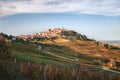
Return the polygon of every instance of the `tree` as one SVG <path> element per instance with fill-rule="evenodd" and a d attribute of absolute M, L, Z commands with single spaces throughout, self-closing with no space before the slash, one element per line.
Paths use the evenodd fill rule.
<path fill-rule="evenodd" d="M 1 32 L 0 35 L 3 36 L 3 37 L 8 39 L 10 37 L 6 34 Z"/>
<path fill-rule="evenodd" d="M 5 39 L 1 34 L 0 36 L 0 59 L 5 59 L 9 57 L 10 56 L 9 52 L 10 54 L 9 49 L 9 48 L 6 43 Z"/>
<path fill-rule="evenodd" d="M 2 37 L 4 36 L 0 34 L 0 79 L 3 80 L 11 80 L 10 77 L 10 75 L 8 71 L 8 66 L 7 65 L 9 60 L 8 58 L 9 56 L 9 48 L 6 43 L 5 38 L 6 37 Z M 5 62 L 6 60 L 7 62 L 7 63 Z"/>

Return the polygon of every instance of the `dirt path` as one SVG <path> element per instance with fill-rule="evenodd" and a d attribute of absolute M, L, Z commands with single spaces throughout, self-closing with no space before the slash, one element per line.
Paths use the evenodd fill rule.
<path fill-rule="evenodd" d="M 72 61 L 78 61 L 76 60 L 72 59 L 61 56 L 54 54 L 50 52 L 44 52 L 46 53 L 54 56 L 57 57 L 65 59 Z"/>

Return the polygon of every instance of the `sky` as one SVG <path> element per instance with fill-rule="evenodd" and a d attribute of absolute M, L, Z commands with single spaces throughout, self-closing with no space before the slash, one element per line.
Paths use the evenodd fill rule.
<path fill-rule="evenodd" d="M 0 31 L 9 35 L 13 35 L 32 34 L 36 32 L 46 31 L 47 29 L 52 28 L 50 29 L 57 28 L 61 28 L 72 29 L 90 38 L 98 40 L 120 40 L 120 0 L 0 0 Z"/>

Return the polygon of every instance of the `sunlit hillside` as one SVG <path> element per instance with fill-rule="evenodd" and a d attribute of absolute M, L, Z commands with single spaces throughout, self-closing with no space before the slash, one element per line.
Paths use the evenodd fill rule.
<path fill-rule="evenodd" d="M 112 79 L 119 80 L 120 70 L 119 62 L 120 58 L 120 50 L 118 47 L 107 44 L 90 39 L 83 35 L 72 30 L 64 30 L 58 29 L 61 31 L 55 32 L 55 36 L 51 33 L 55 31 L 53 31 L 49 29 L 47 33 L 41 34 L 35 33 L 35 35 L 9 36 L 2 33 L 1 36 L 1 41 L 0 45 L 5 47 L 1 49 L 1 55 L 4 56 L 0 58 L 0 64 L 1 64 L 0 68 L 1 70 L 0 75 L 2 75 L 7 76 L 5 80 L 9 78 L 11 80 L 15 79 L 18 80 L 70 80 L 97 80 L 101 80 Z M 4 79 L 4 76 L 0 76 L 1 79 Z M 109 63 L 112 64 L 112 66 L 109 66 Z M 111 59 L 114 61 L 111 63 Z M 8 56 L 5 56 L 5 52 L 6 54 Z M 111 75 L 112 77 L 108 76 Z M 5 51 L 8 50 L 7 52 Z"/>

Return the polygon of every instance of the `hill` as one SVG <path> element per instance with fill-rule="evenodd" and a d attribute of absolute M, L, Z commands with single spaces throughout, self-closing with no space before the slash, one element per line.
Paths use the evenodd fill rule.
<path fill-rule="evenodd" d="M 2 65 L 4 64 L 4 66 L 1 66 L 4 70 L 3 72 L 6 72 L 7 75 L 10 76 L 11 80 L 20 78 L 26 80 L 34 79 L 32 80 L 41 79 L 46 80 L 46 78 L 52 80 L 68 80 L 69 78 L 72 80 L 76 80 L 82 79 L 93 80 L 97 79 L 100 80 L 102 76 L 102 80 L 105 80 L 111 78 L 108 76 L 105 78 L 106 75 L 112 75 L 111 79 L 119 80 L 118 76 L 120 75 L 118 72 L 110 71 L 112 70 L 107 70 L 107 71 L 100 66 L 107 66 L 105 60 L 114 59 L 120 60 L 120 50 L 118 47 L 107 44 L 93 40 L 88 38 L 84 35 L 82 35 L 73 30 L 70 30 L 57 28 L 52 30 L 50 29 L 47 30 L 49 31 L 37 33 L 29 35 L 14 36 L 10 36 L 3 34 L 1 34 L 5 37 L 6 43 L 6 44 L 9 48 L 9 52 L 11 53 L 11 58 L 9 59 L 5 62 L 5 61 L 1 59 Z M 113 65 L 110 69 L 119 70 L 119 66 L 115 67 Z M 4 54 L 5 53 L 1 54 L 4 55 Z M 95 72 L 97 71 L 98 73 Z"/>
<path fill-rule="evenodd" d="M 64 28 L 60 29 L 62 28 L 54 28 L 53 30 L 51 29 L 46 30 L 48 31 L 40 32 L 36 33 L 27 35 L 16 36 L 12 38 L 14 42 L 15 41 L 16 41 L 20 42 L 18 41 L 29 42 L 42 44 L 46 44 L 53 45 L 62 46 L 67 48 L 78 54 L 81 54 L 86 55 L 92 57 L 105 58 L 110 59 L 117 58 L 119 61 L 120 59 L 118 56 L 120 56 L 119 53 L 120 49 L 117 47 L 110 44 L 105 43 L 101 42 L 91 39 L 87 38 L 87 36 L 76 32 L 77 31 L 72 30 L 68 30 Z M 54 48 L 56 48 L 55 46 Z"/>

